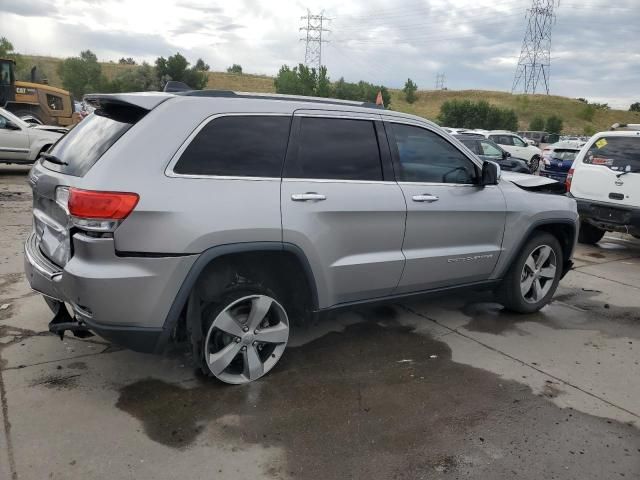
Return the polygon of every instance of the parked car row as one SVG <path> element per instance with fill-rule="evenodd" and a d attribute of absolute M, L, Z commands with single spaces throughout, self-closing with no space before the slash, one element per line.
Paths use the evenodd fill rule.
<path fill-rule="evenodd" d="M 28 164 L 32 163 L 62 136 L 68 130 L 64 127 L 39 125 L 32 123 L 27 123 L 10 112 L 4 109 L 0 108 L 0 163 L 17 163 Z"/>

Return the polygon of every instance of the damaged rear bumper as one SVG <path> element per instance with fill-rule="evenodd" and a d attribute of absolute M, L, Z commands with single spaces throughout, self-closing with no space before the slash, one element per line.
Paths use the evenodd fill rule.
<path fill-rule="evenodd" d="M 68 330 L 79 336 L 92 332 L 108 340 L 132 350 L 147 353 L 160 352 L 164 346 L 160 343 L 166 336 L 161 337 L 165 318 L 178 289 L 193 261 L 193 257 L 132 258 L 116 256 L 112 239 L 98 239 L 76 234 L 73 239 L 74 245 L 74 255 L 64 268 L 55 265 L 43 255 L 38 246 L 36 237 L 33 233 L 25 242 L 24 269 L 32 289 L 42 294 L 54 314 L 54 318 L 50 324 L 50 331 L 59 334 Z"/>

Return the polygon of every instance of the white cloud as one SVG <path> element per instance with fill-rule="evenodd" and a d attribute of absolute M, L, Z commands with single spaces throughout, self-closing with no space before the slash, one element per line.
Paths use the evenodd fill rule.
<path fill-rule="evenodd" d="M 215 69 L 222 70 L 232 63 L 240 63 L 247 72 L 274 74 L 283 63 L 294 64 L 303 60 L 304 50 L 299 29 L 307 7 L 314 13 L 323 9 L 330 19 L 322 58 L 332 78 L 361 79 L 394 87 L 401 86 L 409 76 L 421 87 L 430 88 L 437 72 L 446 72 L 448 88 L 510 89 L 525 27 L 525 12 L 531 0 L 412 0 L 391 2 L 387 0 L 307 0 L 238 0 L 234 2 L 203 0 L 23 0 L 0 3 L 0 32 L 11 40 L 18 50 L 27 53 L 60 56 L 76 55 L 83 49 L 92 49 L 103 61 L 125 56 L 148 61 L 180 51 L 191 60 L 201 57 Z M 553 31 L 551 90 L 554 94 L 608 100 L 610 104 L 625 107 L 637 96 L 637 85 L 640 74 L 640 59 L 635 47 L 640 16 L 637 0 L 617 0 L 614 8 L 606 0 L 591 0 L 587 3 L 568 0 L 557 9 L 558 19 Z"/>

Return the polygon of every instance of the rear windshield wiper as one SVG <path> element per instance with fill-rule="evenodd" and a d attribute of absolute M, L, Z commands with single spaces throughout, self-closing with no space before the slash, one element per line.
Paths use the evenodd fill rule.
<path fill-rule="evenodd" d="M 48 153 L 43 153 L 42 152 L 41 157 L 50 162 L 55 164 L 62 165 L 68 165 L 68 162 L 62 160 L 56 156 Z"/>

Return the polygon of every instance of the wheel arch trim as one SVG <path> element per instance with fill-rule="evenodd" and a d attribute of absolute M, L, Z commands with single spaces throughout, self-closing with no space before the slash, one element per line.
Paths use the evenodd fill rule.
<path fill-rule="evenodd" d="M 292 243 L 272 242 L 247 242 L 222 245 L 210 248 L 202 252 L 194 262 L 182 283 L 172 303 L 163 325 L 161 334 L 155 347 L 155 352 L 160 353 L 168 342 L 171 334 L 175 327 L 182 311 L 187 304 L 191 292 L 202 272 L 215 259 L 231 254 L 271 251 L 276 252 L 285 252 L 293 254 L 299 261 L 309 285 L 313 311 L 318 309 L 318 294 L 317 287 L 311 266 L 305 254 L 301 248 Z"/>
<path fill-rule="evenodd" d="M 533 232 L 541 227 L 558 225 L 567 226 L 572 229 L 573 238 L 571 239 L 571 250 L 565 258 L 563 264 L 563 277 L 571 266 L 570 259 L 575 248 L 579 226 L 576 221 L 568 218 L 550 218 L 536 221 L 532 223 L 518 241 L 517 247 L 513 249 L 509 255 L 508 259 L 503 265 L 501 271 L 497 272 L 496 278 L 503 278 L 506 273 L 508 272 L 521 250 L 529 239 L 530 239 Z"/>

